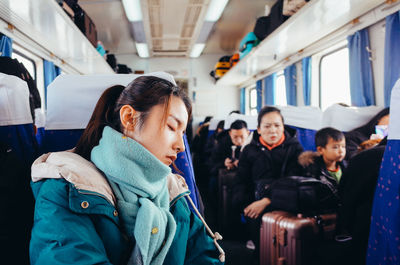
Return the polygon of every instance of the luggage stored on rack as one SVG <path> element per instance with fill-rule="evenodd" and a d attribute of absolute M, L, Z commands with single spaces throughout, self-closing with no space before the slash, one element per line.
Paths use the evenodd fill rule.
<path fill-rule="evenodd" d="M 306 4 L 310 0 L 284 0 L 283 3 L 283 7 L 282 14 L 286 16 L 291 16 L 294 14 Z"/>
<path fill-rule="evenodd" d="M 256 36 L 253 32 L 249 32 L 242 40 L 240 43 L 239 53 L 240 55 L 240 59 L 241 59 L 250 52 L 253 48 L 259 44 L 259 41 Z"/>
<path fill-rule="evenodd" d="M 65 0 L 65 3 L 71 8 L 74 13 L 73 20 L 76 25 L 92 44 L 95 47 L 97 47 L 97 32 L 96 27 L 92 20 L 91 19 L 83 9 L 77 4 L 78 0 Z"/>
<path fill-rule="evenodd" d="M 259 17 L 257 20 L 253 31 L 257 38 L 261 41 L 263 40 L 282 24 L 288 19 L 288 16 L 286 16 L 282 14 L 283 6 L 283 0 L 278 0 L 276 4 L 272 7 L 269 16 L 267 16 Z"/>
<path fill-rule="evenodd" d="M 326 214 L 313 217 L 306 217 L 306 218 L 285 212 L 279 211 L 273 211 L 263 215 L 260 232 L 260 265 L 278 265 L 282 264 L 289 265 L 317 265 L 319 261 L 317 258 L 317 247 L 324 241 L 332 240 L 334 236 L 336 225 L 336 214 Z"/>
<path fill-rule="evenodd" d="M 224 56 L 222 57 L 221 57 L 217 63 L 216 63 L 214 71 L 212 76 L 217 80 L 223 76 L 231 67 L 230 60 L 231 56 Z"/>
<path fill-rule="evenodd" d="M 234 53 L 230 59 L 230 61 L 231 67 L 235 66 L 239 61 L 240 60 L 240 56 L 239 53 L 235 53 L 235 55 Z"/>

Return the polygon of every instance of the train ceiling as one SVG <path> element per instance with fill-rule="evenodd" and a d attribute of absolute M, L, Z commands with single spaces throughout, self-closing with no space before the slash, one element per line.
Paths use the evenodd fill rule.
<path fill-rule="evenodd" d="M 252 31 L 256 18 L 264 14 L 265 5 L 273 3 L 277 0 L 230 0 L 226 6 L 219 20 L 211 24 L 206 22 L 205 17 L 211 0 L 140 0 L 142 15 L 142 23 L 130 22 L 127 18 L 121 0 L 80 0 L 79 3 L 92 19 L 96 25 L 99 39 L 110 52 L 117 54 L 133 54 L 137 53 L 135 42 L 145 42 L 149 50 L 149 57 L 188 57 L 194 45 L 202 39 L 206 44 L 203 54 L 211 54 L 232 53 L 238 49 L 239 42 L 247 32 Z M 138 32 L 141 26 L 143 32 Z"/>

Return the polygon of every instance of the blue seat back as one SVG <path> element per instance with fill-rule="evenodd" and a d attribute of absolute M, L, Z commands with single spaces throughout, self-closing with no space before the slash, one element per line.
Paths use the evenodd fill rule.
<path fill-rule="evenodd" d="M 90 118 L 97 102 L 104 90 L 114 85 L 121 85 L 126 86 L 140 75 L 113 74 L 115 75 L 89 75 L 85 76 L 79 75 L 62 75 L 57 77 L 48 87 L 48 105 L 45 129 L 43 133 L 42 146 L 42 152 L 50 152 L 66 150 L 74 147 L 78 141 Z M 199 200 L 191 158 L 189 146 L 185 135 L 184 140 L 186 151 L 179 154 L 176 163 L 177 166 L 187 183 L 191 192 L 191 197 L 196 206 L 199 207 Z M 152 73 L 157 76 L 161 76 L 174 83 L 173 77 L 165 73 Z M 146 75 L 153 75 L 151 73 Z"/>
<path fill-rule="evenodd" d="M 399 264 L 400 262 L 400 167 L 400 122 L 399 118 L 400 112 L 400 80 L 398 80 L 393 89 L 391 95 L 390 118 L 388 141 L 385 151 L 375 192 L 371 220 L 369 239 L 367 254 L 367 265 L 383 264 Z"/>
<path fill-rule="evenodd" d="M 48 86 L 47 95 L 47 115 L 44 129 L 39 128 L 39 137 L 41 144 L 41 152 L 43 153 L 67 150 L 75 147 L 91 116 L 95 106 L 99 98 L 105 89 L 114 85 L 128 85 L 137 75 L 115 75 L 60 75 Z"/>
<path fill-rule="evenodd" d="M 178 154 L 177 158 L 175 162 L 176 167 L 178 168 L 180 172 L 177 171 L 171 166 L 173 172 L 182 175 L 185 179 L 190 191 L 191 191 L 190 196 L 198 210 L 199 208 L 200 204 L 198 196 L 199 192 L 196 185 L 194 172 L 193 167 L 190 150 L 186 135 L 184 135 L 184 137 L 185 151 Z M 190 204 L 188 205 L 192 208 Z"/>
<path fill-rule="evenodd" d="M 30 165 L 37 156 L 38 154 L 38 147 L 35 136 L 32 115 L 30 110 L 29 95 L 29 90 L 26 82 L 17 77 L 0 73 L 0 139 L 14 150 L 17 155 L 25 165 Z"/>

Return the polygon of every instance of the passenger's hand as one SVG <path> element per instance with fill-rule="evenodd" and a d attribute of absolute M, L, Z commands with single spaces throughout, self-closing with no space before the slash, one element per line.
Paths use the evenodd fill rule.
<path fill-rule="evenodd" d="M 239 160 L 236 160 L 232 163 L 234 167 L 238 167 Z"/>
<path fill-rule="evenodd" d="M 376 134 L 371 134 L 370 139 L 371 140 L 382 139 L 384 138 L 380 135 Z"/>
<path fill-rule="evenodd" d="M 260 215 L 271 202 L 270 199 L 266 198 L 263 198 L 263 199 L 256 201 L 247 206 L 244 210 L 244 214 L 248 217 L 254 219 L 258 218 Z"/>
<path fill-rule="evenodd" d="M 230 158 L 226 158 L 224 163 L 225 167 L 229 170 L 233 168 L 234 167 L 231 159 Z"/>

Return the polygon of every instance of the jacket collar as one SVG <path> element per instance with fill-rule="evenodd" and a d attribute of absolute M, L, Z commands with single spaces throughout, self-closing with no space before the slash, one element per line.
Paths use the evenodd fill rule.
<path fill-rule="evenodd" d="M 54 179 L 62 178 L 74 185 L 77 190 L 86 190 L 92 192 L 98 193 L 105 197 L 114 207 L 115 205 L 115 197 L 111 188 L 106 179 L 95 166 L 94 164 L 71 151 L 65 151 L 63 152 L 47 153 L 36 159 L 32 166 L 32 181 L 37 182 L 43 179 L 56 178 Z"/>
<path fill-rule="evenodd" d="M 190 194 L 190 192 L 184 178 L 181 176 L 177 174 L 169 174 L 167 177 L 167 182 L 169 193 L 169 195 L 170 207 L 175 204 L 177 200 L 181 198 Z"/>

